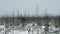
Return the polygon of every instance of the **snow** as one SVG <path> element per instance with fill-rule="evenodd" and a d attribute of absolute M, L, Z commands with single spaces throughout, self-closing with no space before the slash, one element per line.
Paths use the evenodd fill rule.
<path fill-rule="evenodd" d="M 14 34 L 28 34 L 28 32 L 29 31 L 21 31 L 13 30 L 15 31 L 11 30 L 13 31 L 7 33 L 12 34 L 13 34 L 14 31 Z M 32 32 L 31 30 L 29 33 L 31 34 L 34 33 L 32 34 L 37 34 L 37 31 Z"/>
<path fill-rule="evenodd" d="M 9 32 L 9 34 L 14 34 L 12 33 L 17 34 L 28 34 L 28 32 L 26 31 L 20 31 L 22 32 L 15 30 L 11 30 L 13 31 Z"/>
<path fill-rule="evenodd" d="M 0 29 L 3 29 L 5 26 L 6 25 L 0 25 Z"/>
<path fill-rule="evenodd" d="M 0 32 L 0 34 L 3 34 L 3 32 Z"/>
<path fill-rule="evenodd" d="M 32 34 L 33 33 L 33 34 L 36 34 L 38 33 L 41 34 L 41 33 L 45 33 L 45 30 L 44 29 L 45 29 L 45 26 L 43 25 L 40 27 L 40 26 L 37 26 L 37 24 L 35 23 L 35 26 L 32 27 L 32 23 L 26 25 L 26 24 L 24 28 L 26 31 L 21 31 L 16 29 L 16 30 L 11 30 L 7 32 L 9 34 L 28 34 L 29 33 Z M 54 32 L 54 31 L 58 31 L 60 29 L 55 27 L 53 24 L 51 25 L 51 22 L 50 21 L 49 32 Z M 0 32 L 0 34 L 3 34 L 3 33 L 6 29 L 5 29 L 5 25 L 0 25 L 0 30 L 1 30 Z M 27 31 L 27 29 L 30 29 L 30 32 Z M 21 25 L 18 27 L 21 28 Z M 17 26 L 15 28 L 17 28 Z M 22 29 L 23 30 L 23 28 Z M 53 29 L 51 30 L 51 29 Z M 34 23 L 33 23 L 34 24 Z M 2 30 L 1 29 L 2 29 Z M 4 30 L 3 30 L 4 29 Z"/>
<path fill-rule="evenodd" d="M 53 25 L 49 26 L 49 32 L 52 32 L 59 31 L 59 28 L 57 28 Z"/>

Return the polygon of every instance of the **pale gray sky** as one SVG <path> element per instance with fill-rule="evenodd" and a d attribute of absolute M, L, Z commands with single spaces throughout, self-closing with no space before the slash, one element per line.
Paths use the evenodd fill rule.
<path fill-rule="evenodd" d="M 0 16 L 5 15 L 12 15 L 13 10 L 14 12 L 14 14 L 17 15 L 17 8 L 18 8 L 20 13 L 24 14 L 24 11 L 27 11 L 25 12 L 28 16 L 28 14 L 33 15 L 36 15 L 37 7 L 37 3 L 39 6 L 38 14 L 40 15 L 44 15 L 45 13 L 45 8 L 47 8 L 47 14 L 54 15 L 59 15 L 60 11 L 60 0 L 0 0 Z M 29 12 L 30 13 L 28 13 L 28 12 Z"/>

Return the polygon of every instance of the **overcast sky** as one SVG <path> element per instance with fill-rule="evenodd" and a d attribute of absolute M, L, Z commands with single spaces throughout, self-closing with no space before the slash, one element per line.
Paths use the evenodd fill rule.
<path fill-rule="evenodd" d="M 17 15 L 18 10 L 19 10 L 20 15 L 22 13 L 22 14 L 25 14 L 26 13 L 27 16 L 29 14 L 29 15 L 36 15 L 37 12 L 37 5 L 38 5 L 39 9 L 38 9 L 38 15 L 45 15 L 45 8 L 47 8 L 46 12 L 48 15 L 59 15 L 60 12 L 60 0 L 0 0 L 0 16 L 2 16 L 2 15 L 12 15 L 14 11 L 14 15 Z M 19 9 L 17 10 L 17 9 Z"/>

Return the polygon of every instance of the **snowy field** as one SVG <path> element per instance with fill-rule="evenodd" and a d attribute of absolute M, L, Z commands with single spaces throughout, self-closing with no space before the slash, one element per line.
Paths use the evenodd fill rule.
<path fill-rule="evenodd" d="M 21 27 L 21 25 L 19 26 L 18 27 L 16 26 L 17 29 L 13 28 L 13 31 L 12 28 L 10 27 L 11 30 L 7 31 L 8 34 L 45 34 L 45 30 L 44 29 L 45 29 L 45 26 L 43 25 L 42 26 L 37 26 L 37 24 L 36 23 L 34 23 L 36 25 L 32 26 L 32 23 L 31 24 L 30 23 L 24 26 L 24 28 Z M 49 28 L 49 31 L 48 34 L 56 34 L 56 33 L 54 33 L 55 31 L 59 31 L 59 28 L 56 28 L 53 24 L 50 24 L 50 26 L 48 27 Z M 5 25 L 0 25 L 0 34 L 6 34 L 4 33 L 5 32 L 6 28 L 5 28 Z M 30 29 L 30 31 L 26 29 Z M 22 30 L 22 31 L 19 31 Z M 51 32 L 53 32 L 51 33 Z M 20 28 L 21 28 L 21 29 Z M 8 29 L 7 29 L 8 30 Z M 20 30 L 19 29 L 20 29 Z M 29 32 L 28 31 L 29 31 Z M 59 33 L 60 33 L 60 32 Z"/>
<path fill-rule="evenodd" d="M 22 32 L 18 31 L 14 31 L 14 33 L 13 32 L 9 32 L 9 34 L 24 34 L 28 34 L 28 31 L 20 31 Z M 33 32 L 29 32 L 29 34 L 33 34 L 31 33 L 36 34 L 38 33 L 35 31 Z"/>
<path fill-rule="evenodd" d="M 22 31 L 22 32 L 15 30 L 16 31 L 7 32 L 10 34 L 28 34 L 28 32 L 26 31 Z"/>
<path fill-rule="evenodd" d="M 0 34 L 3 34 L 1 31 Z"/>
<path fill-rule="evenodd" d="M 11 34 L 28 34 L 28 31 L 20 31 L 22 32 L 15 30 L 14 31 L 8 32 L 6 33 Z M 33 31 L 29 32 L 29 34 L 33 34 L 31 33 L 36 34 L 37 34 L 37 31 L 31 32 Z M 3 34 L 3 32 L 0 32 L 0 34 Z"/>

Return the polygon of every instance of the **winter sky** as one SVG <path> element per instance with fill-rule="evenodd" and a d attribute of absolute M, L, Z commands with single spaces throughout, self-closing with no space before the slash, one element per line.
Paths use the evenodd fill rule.
<path fill-rule="evenodd" d="M 38 15 L 42 16 L 42 15 L 45 15 L 45 7 L 47 9 L 46 12 L 48 15 L 59 15 L 60 12 L 60 0 L 0 0 L 0 16 L 2 16 L 2 15 L 12 15 L 14 11 L 14 14 L 16 16 L 18 12 L 18 10 L 19 10 L 20 15 L 21 13 L 24 15 L 26 13 L 27 16 L 29 14 L 29 15 L 36 15 L 37 12 L 37 5 L 38 5 Z M 19 9 L 17 10 L 17 9 Z"/>

